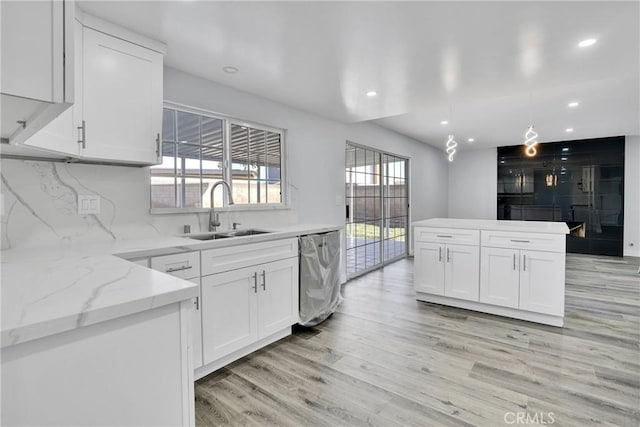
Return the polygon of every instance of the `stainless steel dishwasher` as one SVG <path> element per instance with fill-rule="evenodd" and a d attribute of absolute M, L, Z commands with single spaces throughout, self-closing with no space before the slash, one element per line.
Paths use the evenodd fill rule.
<path fill-rule="evenodd" d="M 336 309 L 342 300 L 340 293 L 340 231 L 302 236 L 299 239 L 299 312 L 300 324 L 304 326 L 314 326 L 326 320 Z"/>

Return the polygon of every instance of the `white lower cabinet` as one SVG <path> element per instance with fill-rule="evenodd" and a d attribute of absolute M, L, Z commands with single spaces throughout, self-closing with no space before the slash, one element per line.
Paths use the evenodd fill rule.
<path fill-rule="evenodd" d="M 481 258 L 480 301 L 486 303 L 507 307 L 518 308 L 519 302 L 519 250 L 500 248 L 482 248 Z"/>
<path fill-rule="evenodd" d="M 521 256 L 522 268 L 520 274 L 520 288 L 519 309 L 559 316 L 564 316 L 564 280 L 559 284 L 558 277 L 564 278 L 565 270 L 565 254 L 548 252 L 521 250 Z"/>
<path fill-rule="evenodd" d="M 445 296 L 454 298 L 474 301 L 478 301 L 479 289 L 479 249 L 477 246 L 455 245 L 446 245 L 444 258 L 445 270 Z"/>
<path fill-rule="evenodd" d="M 257 289 L 254 279 L 255 270 L 251 268 L 242 269 L 208 276 L 201 278 L 203 303 L 202 307 L 203 339 L 203 362 L 207 364 L 244 347 L 256 341 L 258 336 L 257 323 Z"/>
<path fill-rule="evenodd" d="M 445 272 L 442 263 L 442 245 L 438 243 L 420 242 L 415 242 L 414 249 L 414 287 L 417 292 L 423 292 L 436 295 L 444 295 L 444 285 L 445 281 L 444 276 Z"/>
<path fill-rule="evenodd" d="M 416 227 L 414 247 L 414 284 L 417 300 L 449 305 L 562 327 L 564 314 L 565 262 L 564 235 L 560 234 L 485 230 L 449 229 L 438 227 Z"/>
<path fill-rule="evenodd" d="M 480 301 L 486 303 L 546 314 L 562 316 L 564 311 L 564 286 L 559 286 L 557 278 L 564 276 L 565 262 L 565 255 L 560 253 L 499 248 L 492 248 L 482 247 L 482 272 L 480 284 Z"/>
<path fill-rule="evenodd" d="M 414 247 L 415 261 L 415 291 L 461 299 L 478 300 L 479 248 L 474 246 L 425 242 L 416 242 Z"/>
<path fill-rule="evenodd" d="M 297 322 L 298 308 L 298 258 L 286 259 L 202 277 L 202 327 L 204 364 L 207 365 L 285 329 Z"/>

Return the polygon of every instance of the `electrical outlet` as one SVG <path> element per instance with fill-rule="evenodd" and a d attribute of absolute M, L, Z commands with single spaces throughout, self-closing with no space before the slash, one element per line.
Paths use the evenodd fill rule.
<path fill-rule="evenodd" d="M 78 214 L 81 215 L 96 214 L 100 214 L 100 196 L 96 195 L 78 195 L 78 202 L 77 200 L 78 208 Z"/>

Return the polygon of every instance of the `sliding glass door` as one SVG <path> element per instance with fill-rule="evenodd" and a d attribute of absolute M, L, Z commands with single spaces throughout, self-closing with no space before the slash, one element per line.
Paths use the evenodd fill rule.
<path fill-rule="evenodd" d="M 407 159 L 347 142 L 346 147 L 346 183 L 345 187 L 346 207 L 346 237 L 347 273 L 350 278 L 382 266 L 389 262 L 407 255 L 407 246 L 408 196 L 406 175 Z"/>

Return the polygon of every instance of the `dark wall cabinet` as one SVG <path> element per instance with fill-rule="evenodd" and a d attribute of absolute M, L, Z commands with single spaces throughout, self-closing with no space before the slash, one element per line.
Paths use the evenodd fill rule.
<path fill-rule="evenodd" d="M 567 238 L 567 252 L 619 256 L 623 254 L 624 174 L 625 137 L 606 138 L 538 144 L 538 154 L 534 157 L 527 157 L 522 146 L 499 147 L 497 163 L 498 184 L 497 193 L 497 218 L 502 220 L 565 221 L 572 232 Z"/>

